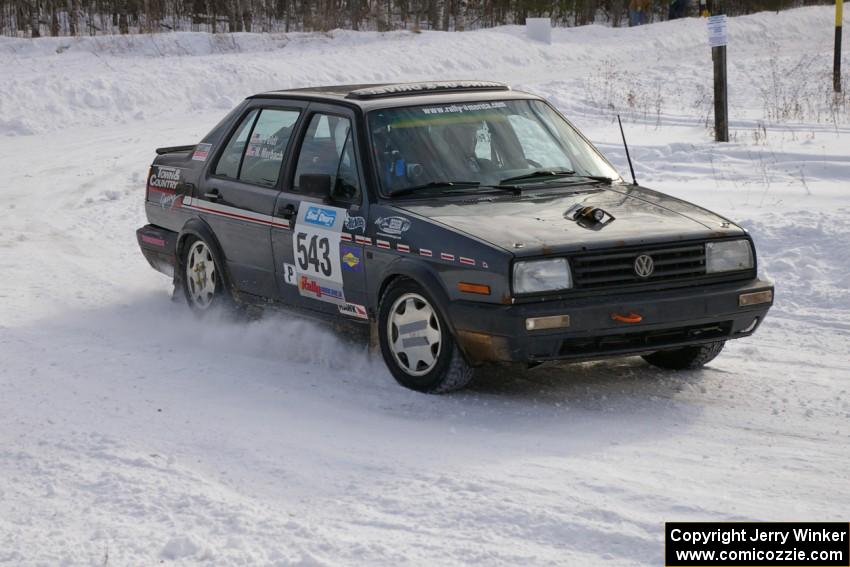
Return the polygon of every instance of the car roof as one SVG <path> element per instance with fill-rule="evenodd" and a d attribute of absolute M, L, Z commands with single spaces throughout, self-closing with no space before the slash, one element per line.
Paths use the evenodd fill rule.
<path fill-rule="evenodd" d="M 321 86 L 272 91 L 253 95 L 248 99 L 265 98 L 302 99 L 344 104 L 359 107 L 365 110 L 422 104 L 433 104 L 487 100 L 540 98 L 523 92 L 513 90 L 506 84 L 488 81 L 433 81 L 428 82 L 364 84 Z"/>

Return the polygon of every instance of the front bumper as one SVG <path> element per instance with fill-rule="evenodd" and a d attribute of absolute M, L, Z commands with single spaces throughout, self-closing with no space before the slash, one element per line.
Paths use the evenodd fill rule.
<path fill-rule="evenodd" d="M 498 305 L 467 302 L 451 302 L 449 311 L 460 347 L 473 365 L 488 362 L 541 362 L 551 360 L 585 360 L 612 356 L 645 353 L 672 348 L 749 336 L 757 329 L 771 306 L 773 301 L 743 307 L 739 306 L 739 297 L 743 294 L 773 290 L 773 285 L 765 280 L 755 280 L 652 292 L 599 296 L 530 304 Z M 569 327 L 551 330 L 526 331 L 526 318 L 569 315 Z M 640 322 L 628 323 L 612 318 L 614 314 L 639 315 Z"/>

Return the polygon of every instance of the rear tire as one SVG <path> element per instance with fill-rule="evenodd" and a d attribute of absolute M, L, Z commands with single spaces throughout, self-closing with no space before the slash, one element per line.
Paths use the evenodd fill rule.
<path fill-rule="evenodd" d="M 725 341 L 717 341 L 717 342 L 685 347 L 673 350 L 658 351 L 651 354 L 641 356 L 645 361 L 654 366 L 665 369 L 674 370 L 683 370 L 696 369 L 700 368 L 718 356 L 725 345 Z"/>
<path fill-rule="evenodd" d="M 461 389 L 473 379 L 473 370 L 465 360 L 433 300 L 419 285 L 407 279 L 391 282 L 381 301 L 378 312 L 378 337 L 384 361 L 398 383 L 405 387 L 422 392 L 434 394 L 445 393 Z"/>
<path fill-rule="evenodd" d="M 184 245 L 179 267 L 180 273 L 180 283 L 185 298 L 190 308 L 197 314 L 205 314 L 221 307 L 231 308 L 233 303 L 225 284 L 222 271 L 209 244 L 202 239 L 195 237 L 189 237 Z"/>

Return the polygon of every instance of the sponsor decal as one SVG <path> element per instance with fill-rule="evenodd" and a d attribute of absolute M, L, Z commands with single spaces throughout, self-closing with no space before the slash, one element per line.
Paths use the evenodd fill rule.
<path fill-rule="evenodd" d="M 288 284 L 293 286 L 297 285 L 297 278 L 295 266 L 293 264 L 285 263 L 284 262 L 283 267 L 284 281 Z"/>
<path fill-rule="evenodd" d="M 366 96 L 374 96 L 435 90 L 442 90 L 458 88 L 497 87 L 504 88 L 504 84 L 485 81 L 447 81 L 416 83 L 397 84 L 374 87 L 366 87 L 355 91 L 356 94 Z"/>
<path fill-rule="evenodd" d="M 345 233 L 341 233 L 340 236 L 341 240 L 349 242 L 353 241 L 353 237 L 351 234 Z"/>
<path fill-rule="evenodd" d="M 368 319 L 368 315 L 365 306 L 349 303 L 339 304 L 338 309 L 341 314 L 346 315 L 352 316 L 361 319 Z"/>
<path fill-rule="evenodd" d="M 455 260 L 455 256 L 447 253 L 441 252 L 440 257 L 442 260 L 449 261 L 453 261 Z"/>
<path fill-rule="evenodd" d="M 282 161 L 283 157 L 283 152 L 277 148 L 280 139 L 276 135 L 268 136 L 264 136 L 256 131 L 252 136 L 245 153 L 246 157 L 276 161 Z"/>
<path fill-rule="evenodd" d="M 378 248 L 385 249 L 389 249 L 391 244 L 387 241 L 376 239 L 376 244 Z"/>
<path fill-rule="evenodd" d="M 486 261 L 482 261 L 481 266 L 483 268 L 488 269 L 489 267 L 488 263 Z"/>
<path fill-rule="evenodd" d="M 212 145 L 206 143 L 202 143 L 197 145 L 192 156 L 192 160 L 201 161 L 206 161 L 210 152 Z"/>
<path fill-rule="evenodd" d="M 428 249 L 421 248 L 419 251 L 420 255 L 424 257 L 432 257 L 432 251 Z"/>
<path fill-rule="evenodd" d="M 407 244 L 397 244 L 397 249 L 399 252 L 408 253 L 410 252 L 410 248 Z"/>
<path fill-rule="evenodd" d="M 360 230 L 365 232 L 366 224 L 366 219 L 361 216 L 350 216 L 346 215 L 345 221 L 344 225 L 347 230 L 351 231 Z"/>
<path fill-rule="evenodd" d="M 372 239 L 368 237 L 362 237 L 356 234 L 355 239 L 356 243 L 361 244 L 367 245 L 371 245 L 372 243 Z"/>
<path fill-rule="evenodd" d="M 390 217 L 380 217 L 374 222 L 378 227 L 379 232 L 386 235 L 397 237 L 408 230 L 411 225 L 411 221 L 407 218 L 396 216 Z"/>
<path fill-rule="evenodd" d="M 161 193 L 174 193 L 176 190 L 181 180 L 181 169 L 176 167 L 155 166 L 151 169 L 151 174 L 148 180 L 148 190 Z"/>
<path fill-rule="evenodd" d="M 340 300 L 344 298 L 342 291 L 319 283 L 319 282 L 311 278 L 302 275 L 299 280 L 298 287 L 305 295 L 313 296 L 317 299 L 321 299 L 324 297 Z"/>
<path fill-rule="evenodd" d="M 174 208 L 177 200 L 180 196 L 170 193 L 166 193 L 164 192 L 160 194 L 160 200 L 159 198 L 160 206 L 164 209 L 169 209 Z"/>
<path fill-rule="evenodd" d="M 462 264 L 474 266 L 476 265 L 476 261 L 473 259 L 461 256 L 459 259 L 460 263 Z"/>
<path fill-rule="evenodd" d="M 335 224 L 337 214 L 336 210 L 314 206 L 310 206 L 307 210 L 303 220 L 307 223 L 327 228 L 331 228 Z"/>
<path fill-rule="evenodd" d="M 358 273 L 362 271 L 362 263 L 361 250 L 356 247 L 345 245 L 341 245 L 340 250 L 343 268 Z"/>
<path fill-rule="evenodd" d="M 260 133 L 256 132 L 252 134 L 252 135 L 246 150 L 246 157 L 256 157 L 262 144 L 263 139 Z"/>
<path fill-rule="evenodd" d="M 295 269 L 300 296 L 332 303 L 344 303 L 344 295 L 342 254 L 340 250 L 343 221 L 346 213 L 345 209 L 328 206 L 320 206 L 302 202 L 294 228 L 292 243 Z"/>

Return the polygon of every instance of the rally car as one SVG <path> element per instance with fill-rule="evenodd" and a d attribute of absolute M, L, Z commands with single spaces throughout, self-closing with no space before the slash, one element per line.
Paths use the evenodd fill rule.
<path fill-rule="evenodd" d="M 477 366 L 490 363 L 539 363 L 556 360 L 582 360 L 621 355 L 641 355 L 650 364 L 669 369 L 694 369 L 715 358 L 727 340 L 749 336 L 759 327 L 773 301 L 773 285 L 758 278 L 755 249 L 748 233 L 727 219 L 679 199 L 624 181 L 599 151 L 544 99 L 492 82 L 439 82 L 319 87 L 269 92 L 247 98 L 195 145 L 158 149 L 147 180 L 145 207 L 149 224 L 137 230 L 138 243 L 151 266 L 171 277 L 193 311 L 271 304 L 330 320 L 345 320 L 369 327 L 393 376 L 404 386 L 426 392 L 445 392 L 466 386 Z"/>

